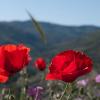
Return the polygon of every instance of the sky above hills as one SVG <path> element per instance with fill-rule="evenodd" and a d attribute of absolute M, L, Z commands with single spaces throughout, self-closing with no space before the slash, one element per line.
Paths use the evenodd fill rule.
<path fill-rule="evenodd" d="M 6 21 L 21 20 L 25 20 L 29 19 L 29 17 L 26 12 L 26 9 L 31 12 L 31 13 L 37 20 L 42 21 L 51 22 L 59 24 L 68 25 L 96 25 L 100 26 L 100 0 L 0 0 L 0 21 Z"/>

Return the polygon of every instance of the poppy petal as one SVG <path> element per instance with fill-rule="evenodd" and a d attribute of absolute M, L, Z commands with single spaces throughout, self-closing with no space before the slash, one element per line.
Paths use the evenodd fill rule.
<path fill-rule="evenodd" d="M 0 75 L 0 83 L 6 83 L 8 81 L 8 77 L 6 76 Z"/>

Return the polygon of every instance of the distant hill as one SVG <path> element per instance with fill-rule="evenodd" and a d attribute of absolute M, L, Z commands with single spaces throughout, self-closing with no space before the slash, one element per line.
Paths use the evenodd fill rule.
<path fill-rule="evenodd" d="M 40 23 L 44 30 L 45 31 L 48 42 L 46 45 L 40 40 L 39 35 L 35 30 L 31 22 L 32 21 L 22 21 L 24 22 L 18 21 L 14 21 L 12 22 L 0 22 L 0 44 L 13 43 L 23 43 L 32 48 L 32 52 L 31 53 L 34 59 L 38 56 L 42 56 L 46 58 L 51 58 L 57 53 L 63 50 L 72 49 L 78 50 L 82 50 L 84 51 L 93 58 L 96 68 L 99 68 L 100 64 L 100 27 L 94 26 L 66 26 L 49 23 L 41 22 Z"/>

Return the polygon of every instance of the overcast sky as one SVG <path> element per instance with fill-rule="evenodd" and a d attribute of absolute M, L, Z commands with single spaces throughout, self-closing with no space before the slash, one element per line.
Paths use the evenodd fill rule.
<path fill-rule="evenodd" d="M 100 0 L 0 0 L 0 21 L 6 21 L 21 20 L 25 20 L 29 19 L 29 17 L 26 12 L 26 9 L 30 11 L 31 13 L 37 20 L 42 21 L 51 22 L 60 24 L 69 25 L 96 25 L 100 26 Z"/>

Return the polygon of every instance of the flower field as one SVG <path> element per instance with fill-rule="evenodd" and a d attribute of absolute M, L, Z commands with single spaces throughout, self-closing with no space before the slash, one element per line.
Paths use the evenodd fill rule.
<path fill-rule="evenodd" d="M 53 54 L 52 57 L 48 58 L 48 62 L 43 56 L 37 56 L 35 60 L 34 61 L 34 56 L 31 56 L 31 53 L 35 50 L 23 43 L 19 43 L 13 44 L 14 43 L 10 43 L 8 44 L 1 44 L 0 47 L 0 100 L 100 100 L 100 75 L 94 68 L 94 59 L 90 56 L 89 55 L 89 50 L 87 54 L 87 52 L 80 50 L 69 49 L 65 49 L 62 51 L 56 52 L 54 56 Z M 28 13 L 38 33 L 40 33 L 40 37 L 43 43 L 46 45 L 47 41 L 46 36 L 44 32 L 38 22 L 33 18 L 29 12 Z M 32 71 L 35 73 L 30 73 Z"/>

